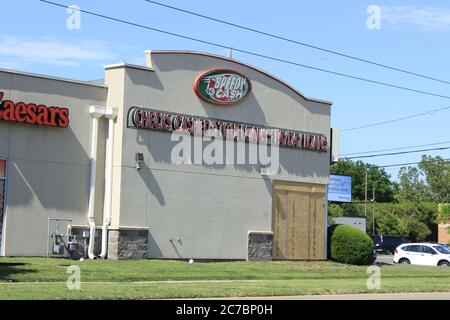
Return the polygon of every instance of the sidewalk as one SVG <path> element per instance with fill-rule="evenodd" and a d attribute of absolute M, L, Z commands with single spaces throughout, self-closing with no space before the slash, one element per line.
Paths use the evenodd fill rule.
<path fill-rule="evenodd" d="M 258 297 L 239 297 L 219 298 L 215 298 L 199 299 L 202 300 L 218 299 L 223 300 L 450 300 L 450 292 L 431 292 L 429 293 L 386 293 L 364 294 L 355 294 L 333 295 L 311 295 L 289 296 Z"/>

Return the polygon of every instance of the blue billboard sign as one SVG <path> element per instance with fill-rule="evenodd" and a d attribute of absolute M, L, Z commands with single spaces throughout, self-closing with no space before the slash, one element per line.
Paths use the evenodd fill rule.
<path fill-rule="evenodd" d="M 330 174 L 330 181 L 328 187 L 328 201 L 343 202 L 352 202 L 352 177 L 343 175 L 336 175 Z"/>

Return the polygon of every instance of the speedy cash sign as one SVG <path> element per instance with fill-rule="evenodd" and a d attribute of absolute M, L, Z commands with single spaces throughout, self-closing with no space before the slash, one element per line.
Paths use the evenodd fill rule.
<path fill-rule="evenodd" d="M 250 93 L 252 89 L 250 79 L 242 73 L 233 70 L 225 69 L 212 69 L 201 74 L 194 80 L 194 91 L 200 99 L 212 104 L 224 106 L 236 104 L 242 102 Z"/>
<path fill-rule="evenodd" d="M 0 91 L 0 121 L 16 122 L 25 124 L 66 128 L 69 124 L 69 109 L 52 106 L 48 108 L 46 105 L 40 104 L 20 102 L 14 102 L 10 100 L 3 100 L 4 93 Z"/>

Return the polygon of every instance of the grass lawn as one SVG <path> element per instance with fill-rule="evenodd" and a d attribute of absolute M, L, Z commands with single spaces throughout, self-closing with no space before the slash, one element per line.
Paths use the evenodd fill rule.
<path fill-rule="evenodd" d="M 0 258 L 0 299 L 136 299 L 157 298 L 251 296 L 364 293 L 385 292 L 450 292 L 450 268 L 429 267 L 405 265 L 381 265 L 381 290 L 369 290 L 366 285 L 369 275 L 366 267 L 344 265 L 331 262 L 195 262 L 189 265 L 186 261 L 154 260 L 128 261 L 96 260 L 75 261 L 63 259 L 31 258 Z M 67 267 L 71 265 L 78 265 L 81 271 L 81 288 L 77 290 L 68 290 L 66 286 Z"/>

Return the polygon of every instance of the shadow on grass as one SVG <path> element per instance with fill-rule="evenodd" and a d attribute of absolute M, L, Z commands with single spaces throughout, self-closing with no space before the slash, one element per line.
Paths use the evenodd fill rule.
<path fill-rule="evenodd" d="M 372 265 L 381 266 L 392 266 L 395 264 L 384 262 L 376 262 Z"/>
<path fill-rule="evenodd" d="M 0 282 L 5 281 L 11 281 L 15 282 L 18 281 L 14 279 L 14 275 L 32 273 L 36 272 L 36 270 L 26 268 L 22 268 L 28 263 L 5 262 L 0 262 Z"/>

